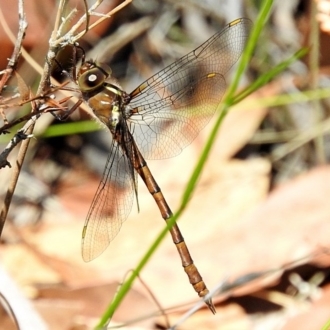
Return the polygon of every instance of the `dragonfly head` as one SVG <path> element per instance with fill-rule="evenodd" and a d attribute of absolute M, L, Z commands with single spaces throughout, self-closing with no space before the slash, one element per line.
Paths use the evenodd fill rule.
<path fill-rule="evenodd" d="M 111 68 L 107 65 L 102 63 L 98 63 L 90 60 L 83 63 L 79 70 L 77 81 L 79 87 L 82 92 L 86 93 L 94 91 L 102 87 L 105 81 L 112 73 Z"/>

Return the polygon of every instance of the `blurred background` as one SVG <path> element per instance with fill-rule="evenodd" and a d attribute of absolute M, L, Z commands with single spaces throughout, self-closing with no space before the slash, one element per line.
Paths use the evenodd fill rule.
<path fill-rule="evenodd" d="M 256 92 L 231 109 L 221 128 L 195 192 L 179 223 L 194 260 L 209 288 L 220 287 L 220 292 L 214 297 L 217 313 L 214 317 L 205 307 L 182 323 L 181 329 L 322 329 L 330 319 L 329 256 L 330 208 L 328 200 L 330 194 L 329 93 L 329 61 L 330 1 L 292 1 L 274 1 L 270 15 L 240 86 L 244 88 L 286 60 L 302 47 L 309 47 L 308 55 L 294 62 Z M 38 119 L 1 238 L 0 253 L 0 291 L 9 302 L 19 320 L 24 317 L 26 329 L 90 329 L 96 324 L 115 294 L 118 285 L 137 264 L 165 225 L 155 204 L 143 183 L 139 184 L 139 213 L 135 202 L 129 217 L 116 238 L 102 255 L 90 263 L 83 263 L 80 250 L 83 224 L 103 171 L 110 147 L 109 132 L 93 121 L 88 111 L 79 109 L 64 122 L 47 113 Z M 147 78 L 195 48 L 236 18 L 247 17 L 254 23 L 264 1 L 246 0 L 171 1 L 135 0 L 87 34 L 78 42 L 88 57 L 111 65 L 112 73 L 125 91 L 130 92 Z M 155 301 L 159 302 L 173 325 L 197 299 L 183 271 L 174 245 L 168 236 L 145 268 L 114 316 L 113 324 L 124 324 L 127 328 L 166 329 L 166 324 Z M 213 120 L 178 157 L 147 162 L 173 211 L 179 206 L 186 185 L 213 126 Z M 50 37 L 58 8 L 58 1 L 26 1 L 25 8 L 28 27 L 23 45 L 35 62 L 43 67 Z M 72 48 L 66 47 L 58 53 L 53 75 L 60 83 L 67 79 L 74 63 Z M 30 62 L 21 55 L 17 70 L 27 86 L 35 93 L 41 76 Z M 17 4 L 1 2 L 2 20 L 15 36 L 18 30 Z M 1 24 L 0 29 L 1 43 L 0 68 L 4 70 L 14 47 Z M 0 194 L 3 201 L 12 175 L 12 169 L 5 167 L 0 171 Z M 3 110 L 8 120 L 12 121 L 28 113 L 31 108 L 26 105 Z M 81 0 L 67 1 L 67 13 L 75 7 L 77 13 L 67 24 L 74 24 L 85 11 Z M 16 329 L 3 302 L 0 320 L 0 329 Z M 0 135 L 2 151 L 23 123 L 10 129 L 8 134 Z M 102 3 L 97 12 L 106 13 L 121 3 L 109 0 Z M 11 97 L 16 91 L 17 81 L 13 78 L 1 97 Z M 7 160 L 14 164 L 18 151 L 16 147 Z M 90 7 L 95 1 L 86 1 Z"/>

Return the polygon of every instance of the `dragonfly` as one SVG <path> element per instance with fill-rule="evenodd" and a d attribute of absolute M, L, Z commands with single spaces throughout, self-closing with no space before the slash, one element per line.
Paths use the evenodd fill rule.
<path fill-rule="evenodd" d="M 251 21 L 245 18 L 240 18 L 233 21 L 197 48 L 152 76 L 141 84 L 130 93 L 125 92 L 112 76 L 110 67 L 92 60 L 83 60 L 77 73 L 76 81 L 82 97 L 91 109 L 95 117 L 109 129 L 111 145 L 103 174 L 87 215 L 82 234 L 82 258 L 87 262 L 99 256 L 116 236 L 131 211 L 134 199 L 138 202 L 137 192 L 138 176 L 142 179 L 157 205 L 164 220 L 168 221 L 173 214 L 165 199 L 163 194 L 144 159 L 162 159 L 176 156 L 191 143 L 213 116 L 226 90 L 226 80 L 225 76 L 240 57 L 246 43 L 251 25 Z M 188 248 L 176 222 L 169 231 L 180 256 L 184 270 L 197 294 L 203 299 L 210 310 L 215 314 L 215 308 L 211 298 L 206 297 L 209 291 L 192 259 Z"/>

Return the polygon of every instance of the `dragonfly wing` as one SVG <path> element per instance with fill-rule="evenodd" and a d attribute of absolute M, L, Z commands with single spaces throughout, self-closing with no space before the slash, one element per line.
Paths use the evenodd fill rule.
<path fill-rule="evenodd" d="M 225 75 L 238 60 L 245 46 L 251 24 L 250 20 L 241 18 L 231 23 L 223 30 L 212 37 L 203 44 L 177 61 L 162 70 L 144 82 L 130 94 L 131 98 L 130 106 L 134 109 L 133 114 L 128 120 L 133 134 L 137 144 L 145 157 L 151 159 L 159 159 L 171 157 L 181 152 L 183 148 L 190 144 L 200 131 L 211 119 L 225 92 L 226 88 Z"/>
<path fill-rule="evenodd" d="M 109 155 L 102 178 L 95 195 L 88 213 L 83 230 L 82 237 L 82 254 L 84 261 L 89 261 L 100 255 L 108 246 L 118 233 L 121 227 L 123 221 L 125 221 L 132 208 L 134 193 L 136 190 L 136 178 L 134 171 L 130 162 L 117 142 L 113 140 Z"/>

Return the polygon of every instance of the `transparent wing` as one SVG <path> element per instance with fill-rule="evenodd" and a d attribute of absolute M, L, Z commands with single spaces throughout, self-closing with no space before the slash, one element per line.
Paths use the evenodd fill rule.
<path fill-rule="evenodd" d="M 83 230 L 82 237 L 82 254 L 84 261 L 89 261 L 100 255 L 108 246 L 118 233 L 121 227 L 123 221 L 125 221 L 131 211 L 136 183 L 136 177 L 131 163 L 117 142 L 113 140 L 111 148 L 104 172 L 88 213 Z"/>
<path fill-rule="evenodd" d="M 212 37 L 196 49 L 151 77 L 134 90 L 130 95 L 131 99 L 130 105 L 133 110 L 133 115 L 128 119 L 131 131 L 140 150 L 145 158 L 154 159 L 168 158 L 179 154 L 183 148 L 190 144 L 204 126 L 210 121 L 226 90 L 225 75 L 238 60 L 244 48 L 252 21 L 242 18 L 229 23 L 226 28 Z"/>

